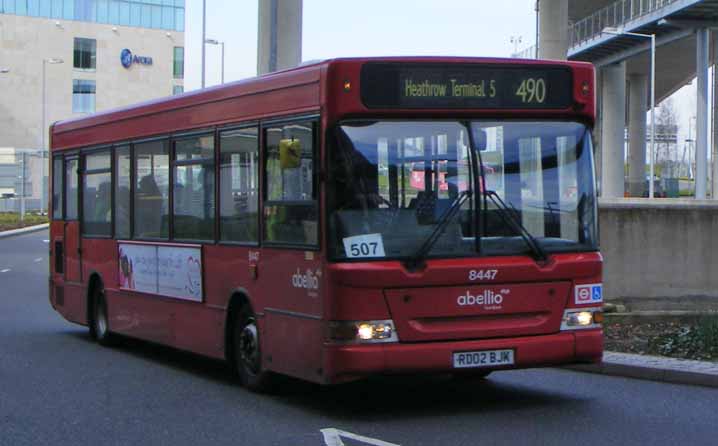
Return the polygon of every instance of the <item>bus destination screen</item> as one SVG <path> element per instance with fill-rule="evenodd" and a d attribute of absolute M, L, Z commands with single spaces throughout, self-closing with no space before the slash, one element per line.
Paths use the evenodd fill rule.
<path fill-rule="evenodd" d="M 565 109 L 571 106 L 573 86 L 571 70 L 567 67 L 551 66 L 527 66 L 463 64 L 417 64 L 371 63 L 363 66 L 361 73 L 361 97 L 366 108 L 468 108 L 491 109 Z"/>

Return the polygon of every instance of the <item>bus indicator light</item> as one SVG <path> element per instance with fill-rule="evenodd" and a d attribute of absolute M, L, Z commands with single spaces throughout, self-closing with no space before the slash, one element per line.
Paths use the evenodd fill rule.
<path fill-rule="evenodd" d="M 351 81 L 347 80 L 345 80 L 343 86 L 344 91 L 346 92 L 350 92 L 352 87 Z"/>

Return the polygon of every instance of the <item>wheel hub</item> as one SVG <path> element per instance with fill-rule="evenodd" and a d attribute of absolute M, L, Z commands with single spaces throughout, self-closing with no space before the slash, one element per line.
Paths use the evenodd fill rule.
<path fill-rule="evenodd" d="M 240 335 L 239 342 L 239 347 L 240 357 L 245 366 L 254 373 L 259 372 L 259 349 L 257 331 L 256 325 L 252 322 L 244 327 Z"/>

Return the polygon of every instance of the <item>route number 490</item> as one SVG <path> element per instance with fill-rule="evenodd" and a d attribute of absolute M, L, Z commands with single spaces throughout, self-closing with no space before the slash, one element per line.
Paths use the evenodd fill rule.
<path fill-rule="evenodd" d="M 529 78 L 524 80 L 523 80 L 515 94 L 521 98 L 522 103 L 529 104 L 534 103 L 543 104 L 546 98 L 546 85 L 544 79 L 538 78 L 539 79 Z"/>
<path fill-rule="evenodd" d="M 490 280 L 494 280 L 496 276 L 498 271 L 494 269 L 488 270 L 469 270 L 469 280 L 473 281 Z"/>

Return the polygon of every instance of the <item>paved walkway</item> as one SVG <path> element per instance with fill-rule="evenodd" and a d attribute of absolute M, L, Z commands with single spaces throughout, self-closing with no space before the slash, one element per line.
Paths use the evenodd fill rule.
<path fill-rule="evenodd" d="M 602 363 L 590 365 L 580 365 L 568 367 L 572 369 L 601 374 L 621 376 L 674 383 L 718 387 L 718 362 L 709 362 L 688 360 L 642 355 L 612 352 L 605 352 Z"/>
<path fill-rule="evenodd" d="M 49 223 L 43 224 L 16 229 L 12 230 L 4 231 L 0 231 L 0 238 L 8 237 L 11 236 L 24 234 L 45 229 L 49 228 Z"/>

